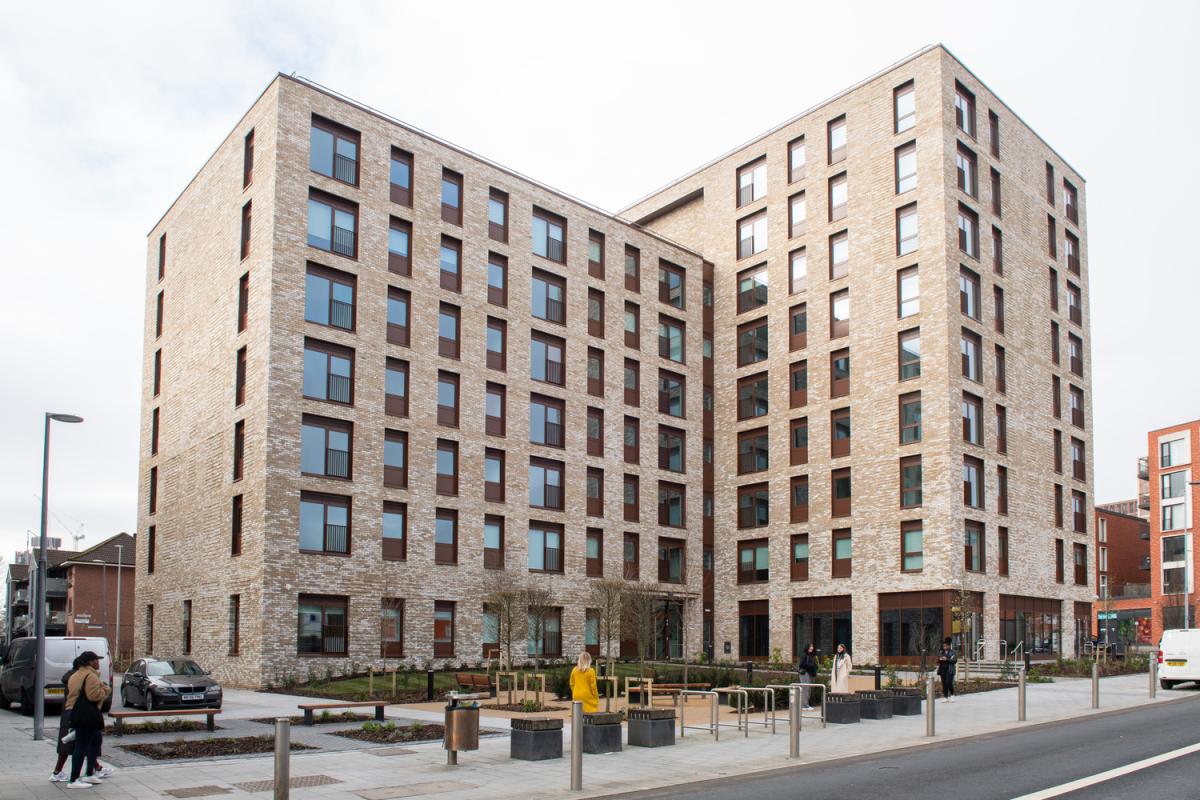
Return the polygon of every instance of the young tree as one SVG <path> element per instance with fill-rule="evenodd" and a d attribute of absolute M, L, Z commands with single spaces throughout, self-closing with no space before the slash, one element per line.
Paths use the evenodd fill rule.
<path fill-rule="evenodd" d="M 646 675 L 645 670 L 645 658 L 654 639 L 658 609 L 661 598 L 655 583 L 637 582 L 626 586 L 623 595 L 622 631 L 632 635 L 636 642 L 639 665 L 639 676 L 644 680 Z M 645 692 L 642 696 L 645 703 Z"/>
<path fill-rule="evenodd" d="M 548 619 L 556 609 L 552 604 L 553 600 L 548 584 L 538 584 L 534 583 L 526 586 L 521 593 L 521 602 L 526 608 L 528 621 L 526 626 L 534 663 L 534 672 L 538 671 L 540 658 L 544 653 Z"/>
<path fill-rule="evenodd" d="M 614 640 L 619 641 L 624 590 L 626 585 L 624 581 L 615 579 L 602 579 L 591 583 L 591 606 L 598 611 L 599 636 L 605 645 L 605 655 L 608 665 L 607 672 L 608 676 L 615 676 L 613 649 Z M 611 692 L 606 692 L 606 711 L 611 710 Z"/>
<path fill-rule="evenodd" d="M 498 640 L 503 656 L 504 665 L 509 669 L 513 669 L 513 643 L 522 636 L 525 626 L 525 618 L 523 614 L 523 589 L 509 571 L 495 571 L 487 593 L 484 598 L 485 605 L 496 614 Z"/>

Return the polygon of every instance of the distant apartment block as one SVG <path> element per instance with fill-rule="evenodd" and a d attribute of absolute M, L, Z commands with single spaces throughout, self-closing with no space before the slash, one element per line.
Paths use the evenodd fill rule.
<path fill-rule="evenodd" d="M 1195 546 L 1194 509 L 1200 497 L 1200 482 L 1197 478 L 1195 456 L 1200 450 L 1200 419 L 1151 431 L 1148 435 L 1148 468 L 1150 519 L 1150 580 L 1153 612 L 1151 641 L 1157 645 L 1163 630 L 1196 626 L 1197 618 L 1195 577 L 1198 564 Z"/>
<path fill-rule="evenodd" d="M 1149 647 L 1152 642 L 1151 561 L 1150 524 L 1140 517 L 1097 506 L 1095 513 L 1096 582 L 1098 599 L 1096 606 L 1096 636 L 1102 643 Z"/>

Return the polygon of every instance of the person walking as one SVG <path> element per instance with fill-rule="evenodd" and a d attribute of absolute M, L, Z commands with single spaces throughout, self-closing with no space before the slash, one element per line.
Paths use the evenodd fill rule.
<path fill-rule="evenodd" d="M 810 642 L 805 648 L 798 666 L 799 677 L 803 683 L 815 683 L 818 670 L 818 663 L 815 645 Z M 806 710 L 811 710 L 810 699 L 811 687 L 801 686 L 801 693 L 802 707 Z"/>
<path fill-rule="evenodd" d="M 582 651 L 578 656 L 576 665 L 572 670 L 569 680 L 573 700 L 581 701 L 583 713 L 594 713 L 598 711 L 598 697 L 596 673 L 592 666 L 592 656 L 586 651 Z"/>
<path fill-rule="evenodd" d="M 853 666 L 851 657 L 844 644 L 838 643 L 833 660 L 831 676 L 831 694 L 850 694 L 849 679 L 851 670 Z"/>
<path fill-rule="evenodd" d="M 951 702 L 954 694 L 954 682 L 956 671 L 957 654 L 952 650 L 951 641 L 948 637 L 943 643 L 941 652 L 938 657 L 937 672 L 941 680 L 944 702 Z"/>
<path fill-rule="evenodd" d="M 57 755 L 56 764 L 50 778 L 50 782 L 70 782 L 69 772 L 65 769 L 67 760 L 71 757 L 74 747 L 75 735 L 72 731 L 71 718 L 71 707 L 74 703 L 68 698 L 63 707 L 61 714 L 56 749 Z M 107 778 L 115 772 L 113 768 L 99 762 L 99 740 L 95 749 L 97 770 L 94 774 L 99 778 Z M 71 667 L 61 678 L 61 682 L 64 687 L 68 685 L 71 677 L 78 669 L 81 661 L 77 657 Z"/>
<path fill-rule="evenodd" d="M 102 734 L 104 723 L 100 707 L 111 695 L 111 689 L 101 679 L 99 673 L 100 657 L 92 651 L 86 651 L 75 661 L 79 665 L 68 681 L 65 707 L 71 710 L 70 723 L 75 732 L 70 779 L 67 788 L 88 788 L 102 781 L 98 773 L 99 738 Z M 82 775 L 85 758 L 88 766 L 88 775 Z"/>

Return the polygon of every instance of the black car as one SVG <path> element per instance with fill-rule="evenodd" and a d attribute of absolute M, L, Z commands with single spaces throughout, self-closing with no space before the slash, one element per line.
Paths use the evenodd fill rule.
<path fill-rule="evenodd" d="M 135 661 L 124 675 L 121 690 L 122 704 L 126 707 L 140 707 L 149 710 L 172 707 L 220 708 L 222 703 L 222 690 L 219 684 L 204 670 L 192 660 L 183 658 L 147 658 Z"/>

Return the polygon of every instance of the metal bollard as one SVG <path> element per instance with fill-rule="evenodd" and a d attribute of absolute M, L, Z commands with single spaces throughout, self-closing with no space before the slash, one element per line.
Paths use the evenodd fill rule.
<path fill-rule="evenodd" d="M 802 711 L 801 706 L 801 687 L 792 687 L 789 703 L 789 759 L 799 759 L 799 734 L 801 726 Z"/>
<path fill-rule="evenodd" d="M 427 671 L 427 701 L 432 702 L 434 699 L 434 691 L 435 675 L 434 671 L 431 669 Z"/>
<path fill-rule="evenodd" d="M 1099 701 L 1099 680 L 1098 663 L 1093 662 L 1092 669 L 1092 690 L 1091 707 L 1094 709 L 1098 709 L 1100 704 Z"/>
<path fill-rule="evenodd" d="M 1155 653 L 1151 653 L 1149 659 L 1149 668 L 1148 672 L 1149 678 L 1149 695 L 1150 699 L 1156 698 L 1157 684 L 1157 661 Z"/>
<path fill-rule="evenodd" d="M 874 667 L 874 688 L 877 692 L 882 689 L 882 668 L 878 665 Z"/>
<path fill-rule="evenodd" d="M 1018 721 L 1026 721 L 1026 673 L 1023 667 L 1019 672 L 1018 689 Z"/>
<path fill-rule="evenodd" d="M 570 787 L 572 791 L 582 791 L 582 744 L 583 714 L 581 701 L 573 701 L 571 711 L 571 783 Z"/>
<path fill-rule="evenodd" d="M 933 676 L 929 676 L 927 680 L 926 703 L 926 736 L 930 737 L 935 736 L 935 685 Z"/>
<path fill-rule="evenodd" d="M 274 800 L 285 800 L 289 799 L 290 783 L 290 718 L 277 718 L 275 725 L 274 772 Z"/>

